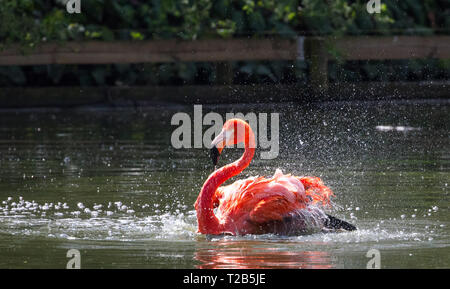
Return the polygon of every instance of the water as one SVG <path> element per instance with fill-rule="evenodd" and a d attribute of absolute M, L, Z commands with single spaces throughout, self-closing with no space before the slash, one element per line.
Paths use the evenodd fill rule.
<path fill-rule="evenodd" d="M 280 154 L 276 160 L 260 160 L 258 150 L 250 167 L 240 177 L 255 175 L 272 175 L 276 168 L 299 175 L 317 175 L 336 192 L 335 208 L 328 212 L 357 225 L 359 231 L 291 237 L 282 237 L 273 235 L 207 238 L 196 233 L 196 218 L 193 204 L 204 181 L 213 168 L 206 149 L 174 149 L 169 141 L 175 126 L 170 125 L 171 116 L 177 112 L 193 113 L 193 106 L 157 106 L 145 108 L 122 108 L 88 107 L 66 110 L 51 109 L 7 110 L 0 111 L 0 268 L 65 268 L 69 259 L 65 255 L 70 248 L 81 251 L 81 268 L 365 268 L 370 258 L 366 257 L 368 250 L 374 248 L 380 251 L 381 268 L 450 268 L 450 229 L 449 194 L 450 172 L 450 101 L 437 101 L 325 103 L 307 106 L 296 104 L 203 106 L 203 112 L 280 112 Z M 241 149 L 225 150 L 220 161 L 222 165 L 239 157 Z"/>

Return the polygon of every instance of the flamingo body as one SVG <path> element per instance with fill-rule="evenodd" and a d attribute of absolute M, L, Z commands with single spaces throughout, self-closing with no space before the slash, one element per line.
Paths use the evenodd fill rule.
<path fill-rule="evenodd" d="M 326 215 L 315 205 L 316 201 L 309 197 L 305 191 L 305 187 L 298 177 L 283 174 L 281 170 L 277 170 L 272 178 L 258 177 L 251 177 L 243 180 L 239 180 L 228 186 L 219 187 L 215 193 L 214 204 L 217 208 L 215 214 L 223 228 L 223 232 L 235 235 L 271 233 L 286 235 L 299 234 L 319 230 L 323 227 L 323 223 L 326 219 Z"/>

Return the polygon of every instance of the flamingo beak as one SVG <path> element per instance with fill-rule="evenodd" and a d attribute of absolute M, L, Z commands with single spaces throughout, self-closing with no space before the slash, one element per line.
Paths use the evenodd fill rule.
<path fill-rule="evenodd" d="M 215 146 L 211 149 L 210 154 L 210 156 L 212 160 L 214 166 L 216 167 L 220 156 L 220 153 L 216 147 Z"/>
<path fill-rule="evenodd" d="M 213 140 L 211 145 L 212 147 L 210 152 L 210 156 L 215 167 L 217 165 L 220 155 L 225 145 L 226 145 L 227 139 L 226 135 L 225 130 L 222 130 L 218 136 Z"/>

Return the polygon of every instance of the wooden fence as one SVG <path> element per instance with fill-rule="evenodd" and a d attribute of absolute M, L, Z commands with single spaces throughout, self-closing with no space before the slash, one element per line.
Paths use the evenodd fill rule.
<path fill-rule="evenodd" d="M 278 38 L 264 39 L 222 39 L 187 41 L 175 40 L 154 40 L 135 42 L 71 42 L 63 44 L 43 44 L 37 47 L 29 53 L 22 54 L 18 47 L 11 47 L 0 52 L 0 65 L 87 64 L 132 63 L 193 62 L 216 62 L 219 76 L 218 81 L 221 85 L 231 83 L 233 75 L 230 68 L 229 62 L 233 61 L 268 60 L 309 60 L 311 87 L 320 90 L 326 90 L 328 86 L 327 63 L 334 58 L 327 52 L 327 47 L 333 47 L 344 60 L 370 60 L 432 58 L 450 59 L 450 36 L 359 36 L 357 37 L 332 38 L 300 37 L 293 39 Z"/>

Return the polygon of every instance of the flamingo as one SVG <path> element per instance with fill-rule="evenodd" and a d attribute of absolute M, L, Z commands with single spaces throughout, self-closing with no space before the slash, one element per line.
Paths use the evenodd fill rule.
<path fill-rule="evenodd" d="M 244 142 L 245 151 L 239 159 L 214 171 L 206 180 L 195 203 L 199 233 L 210 235 L 235 235 L 258 234 L 295 235 L 311 233 L 319 231 L 342 230 L 352 231 L 357 229 L 353 225 L 332 216 L 325 214 L 321 208 L 330 204 L 330 199 L 334 193 L 317 177 L 299 177 L 288 174 L 284 174 L 278 168 L 272 177 L 250 177 L 226 186 L 220 186 L 227 180 L 239 174 L 248 167 L 254 155 L 255 149 L 255 136 L 250 126 L 243 119 L 230 119 L 224 123 L 222 130 L 212 142 L 211 157 L 215 166 L 224 147 Z"/>

